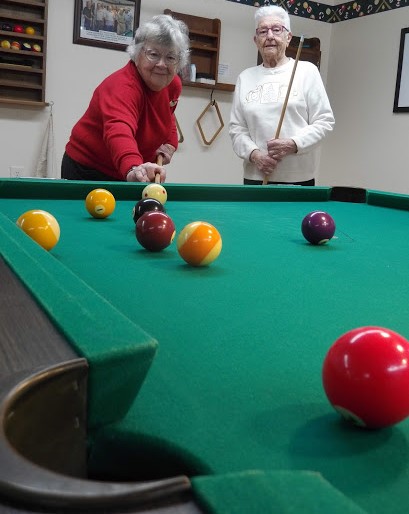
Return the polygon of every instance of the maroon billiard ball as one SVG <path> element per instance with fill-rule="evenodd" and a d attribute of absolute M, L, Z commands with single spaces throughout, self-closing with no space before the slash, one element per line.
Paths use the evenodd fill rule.
<path fill-rule="evenodd" d="M 323 387 L 328 399 L 334 408 L 344 417 L 358 426 L 374 429 L 381 428 L 396 424 L 409 416 L 409 341 L 399 334 L 389 329 L 373 326 L 366 326 L 349 331 L 338 338 L 330 348 L 324 360 L 322 372 Z"/>
<path fill-rule="evenodd" d="M 175 226 L 173 220 L 166 213 L 158 211 L 151 211 L 143 214 L 138 220 L 136 224 L 136 237 L 139 243 L 146 249 L 153 252 L 160 251 L 169 246 L 172 242 L 175 236 Z"/>
<path fill-rule="evenodd" d="M 137 202 L 133 209 L 132 213 L 134 222 L 137 223 L 138 219 L 146 212 L 155 211 L 166 212 L 166 211 L 163 205 L 159 200 L 152 198 L 143 198 Z"/>
<path fill-rule="evenodd" d="M 332 217 L 327 213 L 323 211 L 314 211 L 304 216 L 301 227 L 302 233 L 306 240 L 315 245 L 321 245 L 326 243 L 334 236 L 335 230 L 335 223 Z"/>

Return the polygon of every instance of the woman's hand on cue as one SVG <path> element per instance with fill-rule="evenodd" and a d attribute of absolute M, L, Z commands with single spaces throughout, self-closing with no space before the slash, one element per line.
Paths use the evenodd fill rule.
<path fill-rule="evenodd" d="M 168 144 L 162 144 L 156 151 L 156 155 L 162 155 L 164 165 L 169 164 L 175 151 L 175 149 L 172 145 Z"/>
<path fill-rule="evenodd" d="M 267 145 L 268 155 L 279 162 L 286 156 L 288 155 L 297 153 L 297 146 L 295 142 L 291 139 L 272 139 L 267 141 Z"/>
<path fill-rule="evenodd" d="M 250 158 L 251 162 L 256 165 L 257 169 L 265 174 L 269 174 L 274 171 L 278 163 L 278 160 L 271 157 L 267 153 L 257 149 L 252 152 Z"/>
<path fill-rule="evenodd" d="M 129 182 L 155 182 L 155 176 L 159 174 L 160 180 L 157 179 L 156 182 L 164 183 L 166 179 L 166 171 L 164 167 L 159 165 L 155 163 L 148 162 L 142 164 L 138 166 L 133 167 L 128 173 L 126 179 Z"/>

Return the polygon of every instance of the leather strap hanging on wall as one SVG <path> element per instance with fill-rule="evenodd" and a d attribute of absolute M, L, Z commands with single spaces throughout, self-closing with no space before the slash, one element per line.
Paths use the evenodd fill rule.
<path fill-rule="evenodd" d="M 199 131 L 203 141 L 207 145 L 211 145 L 215 139 L 224 127 L 224 123 L 216 100 L 213 100 L 213 89 L 212 91 L 210 101 L 199 117 L 196 121 L 197 125 L 198 125 Z M 211 110 L 212 107 L 214 107 L 217 116 L 220 123 L 219 127 L 210 139 L 210 140 L 207 139 L 204 133 L 200 122 L 205 115 L 206 115 L 207 111 Z"/>

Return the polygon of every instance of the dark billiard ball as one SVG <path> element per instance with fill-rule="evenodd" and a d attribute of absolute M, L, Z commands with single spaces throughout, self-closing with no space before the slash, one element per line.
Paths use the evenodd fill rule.
<path fill-rule="evenodd" d="M 21 214 L 15 223 L 32 239 L 46 250 L 50 250 L 58 243 L 60 236 L 60 227 L 55 217 L 46 211 L 40 210 L 31 210 Z"/>
<path fill-rule="evenodd" d="M 144 198 L 137 202 L 133 209 L 133 214 L 132 212 L 134 222 L 137 223 L 138 219 L 146 212 L 155 211 L 166 212 L 164 207 L 162 203 L 158 200 L 153 198 Z"/>
<path fill-rule="evenodd" d="M 332 217 L 327 213 L 323 211 L 314 211 L 304 216 L 301 226 L 302 233 L 306 240 L 315 245 L 321 245 L 326 243 L 334 236 L 335 230 L 335 223 Z"/>
<path fill-rule="evenodd" d="M 204 266 L 208 265 L 218 258 L 222 248 L 222 239 L 220 233 L 214 226 L 207 222 L 200 221 L 196 221 L 185 226 L 180 233 L 177 240 L 177 246 L 179 254 L 186 262 L 192 266 Z"/>
<path fill-rule="evenodd" d="M 143 214 L 138 220 L 135 227 L 137 240 L 144 248 L 150 251 L 155 252 L 163 250 L 171 244 L 175 236 L 175 226 L 173 221 L 166 213 L 158 211 L 151 211 Z"/>
<path fill-rule="evenodd" d="M 374 429 L 389 426 L 397 423 L 409 416 L 409 341 L 394 331 L 380 327 L 366 326 L 349 331 L 336 340 L 329 350 L 323 363 L 322 376 L 324 390 L 332 406 L 344 417 L 359 426 Z"/>
<path fill-rule="evenodd" d="M 85 206 L 87 211 L 95 218 L 106 218 L 112 214 L 115 209 L 116 203 L 115 198 L 111 192 L 105 189 L 101 188 L 97 188 L 88 193 L 85 202 Z"/>

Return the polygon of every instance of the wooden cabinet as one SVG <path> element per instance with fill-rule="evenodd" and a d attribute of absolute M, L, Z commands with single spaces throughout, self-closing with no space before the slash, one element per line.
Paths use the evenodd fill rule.
<path fill-rule="evenodd" d="M 45 98 L 46 64 L 47 18 L 48 0 L 1 0 L 0 5 L 0 104 L 16 104 L 42 107 L 46 105 Z"/>
<path fill-rule="evenodd" d="M 300 56 L 300 60 L 308 61 L 313 63 L 320 69 L 321 50 L 320 52 L 320 42 L 319 38 L 306 38 L 303 42 L 303 46 L 301 50 Z M 286 55 L 295 59 L 300 41 L 300 37 L 293 36 L 290 43 L 289 47 L 287 48 Z"/>
<path fill-rule="evenodd" d="M 176 12 L 169 9 L 165 9 L 164 13 L 170 15 L 174 18 L 185 22 L 189 29 L 190 46 L 191 54 L 191 63 L 196 66 L 196 81 L 193 82 L 187 79 L 183 80 L 184 85 L 218 90 L 234 91 L 234 85 L 219 83 L 217 80 L 218 75 L 221 23 L 220 19 L 212 19 Z M 200 82 L 199 79 L 206 80 L 214 80 L 214 84 Z"/>
<path fill-rule="evenodd" d="M 319 38 L 306 38 L 303 42 L 303 46 L 301 50 L 300 56 L 300 60 L 312 62 L 314 64 L 320 69 L 321 50 L 320 52 L 320 42 Z M 286 51 L 286 55 L 295 59 L 297 54 L 300 38 L 301 37 L 293 36 L 289 45 Z M 262 62 L 261 56 L 258 52 L 257 64 L 261 64 Z"/>

